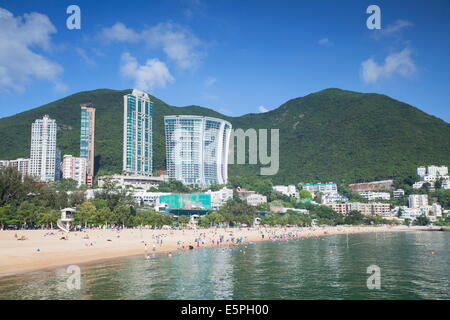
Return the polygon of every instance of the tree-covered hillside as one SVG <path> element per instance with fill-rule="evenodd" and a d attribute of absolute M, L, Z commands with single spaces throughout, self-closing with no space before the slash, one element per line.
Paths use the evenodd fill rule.
<path fill-rule="evenodd" d="M 170 106 L 155 97 L 150 96 L 154 104 L 154 143 L 155 169 L 165 169 L 165 151 L 163 117 L 170 114 L 183 114 L 204 115 L 222 118 L 231 122 L 234 128 L 280 128 L 280 171 L 271 179 L 277 183 L 297 183 L 301 181 L 324 181 L 351 182 L 410 175 L 414 174 L 416 166 L 429 164 L 450 165 L 450 124 L 408 105 L 379 94 L 367 94 L 335 89 L 327 89 L 307 96 L 290 100 L 276 109 L 266 113 L 250 114 L 239 117 L 228 117 L 209 109 L 197 106 L 179 107 Z M 29 156 L 31 124 L 35 119 L 47 114 L 58 122 L 58 145 L 64 154 L 79 155 L 80 113 L 80 104 L 91 103 L 97 108 L 96 121 L 96 160 L 98 173 L 121 172 L 122 163 L 123 96 L 132 90 L 123 91 L 100 89 L 78 93 L 40 107 L 0 120 L 0 159 L 10 159 Z M 258 166 L 240 165 L 230 165 L 230 175 L 255 175 L 259 173 Z"/>

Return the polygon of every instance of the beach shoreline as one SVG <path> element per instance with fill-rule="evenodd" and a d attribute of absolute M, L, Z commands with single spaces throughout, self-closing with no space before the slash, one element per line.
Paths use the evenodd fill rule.
<path fill-rule="evenodd" d="M 322 228 L 279 227 L 241 228 L 210 228 L 206 229 L 158 230 L 141 228 L 117 230 L 109 229 L 94 229 L 69 233 L 69 240 L 59 240 L 66 234 L 56 230 L 6 230 L 0 231 L 0 279 L 37 271 L 51 270 L 70 265 L 89 264 L 117 258 L 141 255 L 145 257 L 147 255 L 183 251 L 188 251 L 191 245 L 194 250 L 201 248 L 232 245 L 238 241 L 247 242 L 272 241 L 343 234 L 419 231 L 424 227 L 390 226 L 338 226 Z M 28 240 L 17 240 L 23 236 Z"/>

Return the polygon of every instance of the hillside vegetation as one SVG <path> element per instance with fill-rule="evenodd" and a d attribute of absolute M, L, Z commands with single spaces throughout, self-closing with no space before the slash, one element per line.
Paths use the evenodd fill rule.
<path fill-rule="evenodd" d="M 197 106 L 177 107 L 171 106 L 151 95 L 154 104 L 154 169 L 165 169 L 165 152 L 163 116 L 173 114 L 186 114 L 212 116 L 230 121 L 234 128 L 276 128 L 280 129 L 280 168 L 277 175 L 270 177 L 274 183 L 290 183 L 324 181 L 355 182 L 402 176 L 414 175 L 416 166 L 429 164 L 450 165 L 450 124 L 423 112 L 416 108 L 383 95 L 359 93 L 337 89 L 327 89 L 306 96 L 290 100 L 271 112 L 232 117 L 225 116 L 210 109 Z M 120 173 L 122 166 L 123 96 L 132 90 L 99 89 L 91 91 L 81 92 L 10 117 L 0 119 L 0 159 L 10 159 L 29 156 L 31 127 L 32 122 L 46 114 L 58 122 L 58 146 L 64 154 L 79 155 L 80 118 L 80 104 L 91 103 L 96 107 L 96 168 L 98 174 Z M 230 175 L 256 176 L 259 172 L 259 165 L 230 165 Z"/>

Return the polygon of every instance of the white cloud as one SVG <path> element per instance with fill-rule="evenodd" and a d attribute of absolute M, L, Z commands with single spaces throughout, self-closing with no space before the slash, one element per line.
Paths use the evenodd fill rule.
<path fill-rule="evenodd" d="M 217 95 L 205 93 L 204 95 L 203 93 L 203 98 L 209 100 L 214 101 L 218 99 L 219 97 Z"/>
<path fill-rule="evenodd" d="M 217 81 L 217 79 L 213 77 L 207 77 L 205 81 L 205 86 L 210 86 L 214 85 Z"/>
<path fill-rule="evenodd" d="M 203 55 L 200 49 L 203 43 L 190 31 L 180 25 L 173 23 L 160 23 L 155 26 L 147 28 L 139 32 L 127 27 L 122 22 L 118 22 L 111 27 L 102 29 L 101 36 L 105 39 L 110 41 L 133 42 L 145 42 L 149 48 L 156 49 L 162 49 L 169 59 L 175 62 L 181 68 L 185 69 L 195 67 L 199 62 Z"/>
<path fill-rule="evenodd" d="M 189 68 L 195 66 L 201 56 L 197 49 L 201 42 L 197 37 L 188 30 L 176 24 L 170 23 L 160 23 L 154 27 L 147 29 L 142 32 L 142 36 L 145 42 L 151 47 L 161 47 L 168 57 L 177 63 L 178 66 L 182 68 Z"/>
<path fill-rule="evenodd" d="M 414 26 L 412 25 L 414 24 L 406 20 L 399 19 L 394 22 L 394 23 L 389 25 L 385 28 L 379 29 L 381 30 L 376 30 L 372 33 L 374 38 L 378 39 L 379 38 L 390 36 L 399 36 L 400 32 L 405 28 Z"/>
<path fill-rule="evenodd" d="M 75 48 L 75 52 L 80 56 L 85 63 L 91 66 L 95 66 L 95 63 L 93 59 L 91 59 L 83 48 Z"/>
<path fill-rule="evenodd" d="M 101 33 L 104 39 L 111 41 L 119 41 L 132 42 L 136 42 L 140 40 L 140 35 L 130 28 L 127 28 L 123 23 L 119 22 L 116 22 L 112 27 L 108 28 L 104 28 Z"/>
<path fill-rule="evenodd" d="M 369 83 L 373 83 L 377 82 L 381 78 L 388 78 L 396 74 L 406 77 L 411 75 L 416 72 L 417 68 L 414 62 L 411 57 L 412 51 L 408 48 L 406 48 L 401 51 L 396 53 L 393 53 L 386 57 L 384 64 L 381 65 L 372 59 L 369 59 L 361 63 L 361 75 L 364 82 Z"/>
<path fill-rule="evenodd" d="M 323 38 L 319 40 L 318 43 L 320 45 L 329 46 L 333 46 L 333 42 L 332 42 L 327 38 Z"/>
<path fill-rule="evenodd" d="M 122 76 L 134 80 L 134 88 L 144 91 L 151 91 L 157 87 L 165 87 L 167 83 L 173 82 L 174 78 L 170 73 L 165 63 L 157 59 L 148 59 L 144 65 L 139 65 L 139 64 L 135 57 L 131 56 L 128 52 L 122 54 L 121 61 L 122 62 L 120 70 Z"/>
<path fill-rule="evenodd" d="M 264 106 L 262 105 L 258 107 L 258 109 L 260 113 L 264 113 L 270 111 Z"/>
<path fill-rule="evenodd" d="M 24 91 L 28 83 L 33 79 L 42 79 L 51 81 L 55 85 L 55 90 L 59 91 L 66 86 L 58 79 L 58 75 L 63 72 L 63 68 L 35 51 L 38 47 L 43 50 L 48 50 L 51 46 L 51 34 L 56 33 L 56 29 L 47 16 L 39 13 L 29 13 L 16 17 L 10 12 L 5 9 L 0 8 L 0 89 L 12 89 L 18 91 Z"/>

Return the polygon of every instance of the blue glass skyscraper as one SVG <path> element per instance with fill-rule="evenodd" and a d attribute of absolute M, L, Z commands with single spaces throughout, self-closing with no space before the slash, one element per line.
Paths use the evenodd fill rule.
<path fill-rule="evenodd" d="M 123 172 L 128 175 L 139 176 L 152 176 L 153 154 L 152 150 L 153 146 L 152 124 L 153 114 L 153 105 L 147 93 L 134 89 L 132 93 L 124 96 L 124 113 L 123 136 Z"/>
<path fill-rule="evenodd" d="M 94 167 L 94 155 L 95 133 L 95 113 L 96 109 L 89 105 L 85 104 L 81 106 L 81 116 L 80 139 L 80 157 L 86 159 L 86 183 L 89 187 L 93 187 Z"/>

